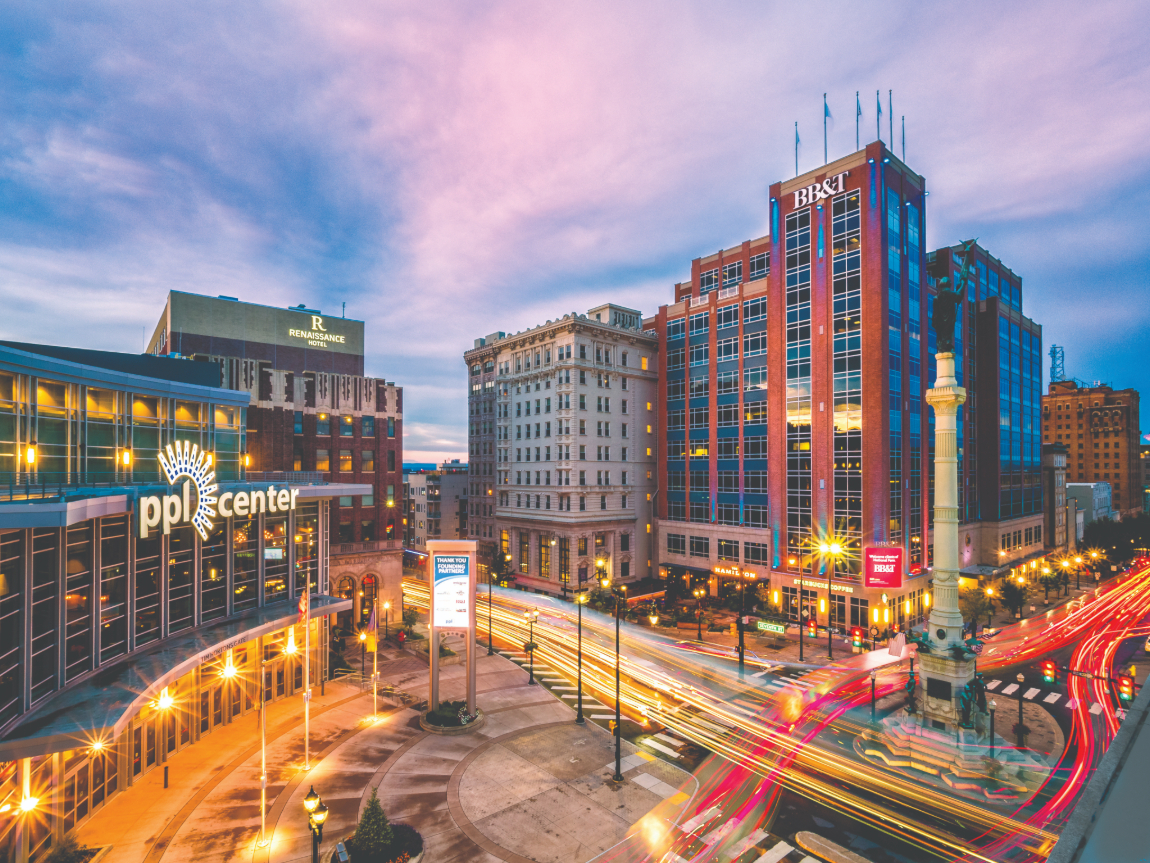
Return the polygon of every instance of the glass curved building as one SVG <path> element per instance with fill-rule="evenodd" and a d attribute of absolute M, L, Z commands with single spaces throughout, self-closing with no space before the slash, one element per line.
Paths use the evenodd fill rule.
<path fill-rule="evenodd" d="M 332 497 L 371 494 L 370 484 L 326 482 L 318 472 L 248 472 L 246 433 L 249 393 L 220 388 L 217 366 L 185 360 L 0 342 L 0 861 L 36 860 L 110 798 L 174 753 L 260 706 L 260 660 L 270 659 L 263 676 L 264 697 L 272 701 L 303 690 L 305 661 L 312 682 L 324 679 L 330 616 L 351 610 L 352 600 L 328 596 L 329 504 Z M 305 644 L 300 597 L 308 591 L 311 656 L 284 654 L 285 643 Z"/>

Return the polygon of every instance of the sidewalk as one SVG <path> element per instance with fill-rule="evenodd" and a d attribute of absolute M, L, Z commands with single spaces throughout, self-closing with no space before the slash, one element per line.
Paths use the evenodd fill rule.
<path fill-rule="evenodd" d="M 98 812 L 79 832 L 82 843 L 113 846 L 105 863 L 247 861 L 309 861 L 312 844 L 301 799 L 313 785 L 329 808 L 322 852 L 350 834 L 373 787 L 392 822 L 410 824 L 422 833 L 429 859 L 436 861 L 586 861 L 620 840 L 637 820 L 654 808 L 675 818 L 694 792 L 694 780 L 682 771 L 624 744 L 624 784 L 609 783 L 613 750 L 609 735 L 595 725 L 575 726 L 573 711 L 541 686 L 528 686 L 526 673 L 506 657 L 477 654 L 477 700 L 487 719 L 479 730 L 458 736 L 433 735 L 420 730 L 417 713 L 381 698 L 381 717 L 370 721 L 371 695 L 344 684 L 328 684 L 326 695 L 312 700 L 312 770 L 302 772 L 302 722 L 299 699 L 272 704 L 268 713 L 268 848 L 256 848 L 260 825 L 258 728 L 253 717 L 244 717 L 170 759 L 172 788 L 162 789 L 162 770 L 154 771 Z M 379 668 L 383 682 L 425 700 L 428 672 L 422 661 L 383 645 Z M 464 665 L 441 668 L 441 698 L 464 697 Z"/>

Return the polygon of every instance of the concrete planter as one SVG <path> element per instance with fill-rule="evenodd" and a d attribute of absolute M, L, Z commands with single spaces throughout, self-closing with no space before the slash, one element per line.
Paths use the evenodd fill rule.
<path fill-rule="evenodd" d="M 466 734 L 476 730 L 484 726 L 486 719 L 486 715 L 480 712 L 477 719 L 465 725 L 459 726 L 437 726 L 428 723 L 426 719 L 426 713 L 421 713 L 419 721 L 421 728 L 431 733 L 447 736 L 452 736 Z"/>
<path fill-rule="evenodd" d="M 337 863 L 335 855 L 336 848 L 334 846 L 328 851 L 321 855 L 321 860 L 325 863 Z M 426 855 L 426 847 L 421 852 L 410 860 L 410 863 L 420 863 Z M 339 840 L 346 844 L 351 837 L 349 836 Z"/>

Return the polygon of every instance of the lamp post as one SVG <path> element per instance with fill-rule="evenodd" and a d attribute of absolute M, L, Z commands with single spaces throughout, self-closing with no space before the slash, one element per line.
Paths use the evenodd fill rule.
<path fill-rule="evenodd" d="M 990 722 L 990 757 L 994 758 L 995 740 L 995 712 L 997 707 L 996 703 L 993 699 L 989 704 Z"/>
<path fill-rule="evenodd" d="M 697 640 L 702 641 L 701 624 L 703 613 L 702 596 L 705 595 L 705 591 L 700 588 L 697 588 L 692 592 L 696 599 L 697 607 L 696 612 L 698 628 L 697 635 Z"/>
<path fill-rule="evenodd" d="M 612 780 L 618 782 L 623 782 L 621 767 L 621 720 L 620 683 L 620 600 L 625 594 L 627 585 L 621 585 L 614 590 L 615 598 L 616 647 L 615 666 L 615 711 L 616 715 L 614 732 L 615 736 L 615 772 Z M 610 578 L 603 577 L 601 583 L 604 588 L 610 587 Z"/>
<path fill-rule="evenodd" d="M 305 797 L 303 803 L 305 810 L 308 815 L 309 827 L 312 837 L 312 863 L 319 863 L 319 845 L 322 840 L 323 827 L 328 814 L 328 807 L 323 802 L 312 786 L 308 793 Z"/>
<path fill-rule="evenodd" d="M 1023 723 L 1023 688 L 1025 677 L 1021 672 L 1015 677 L 1019 685 L 1018 697 L 1019 713 L 1017 733 L 1016 737 L 1018 746 L 1021 748 L 1024 744 Z"/>
<path fill-rule="evenodd" d="M 873 724 L 876 720 L 876 690 L 877 670 L 873 668 L 870 672 L 871 688 L 871 704 L 872 712 L 871 721 Z"/>
<path fill-rule="evenodd" d="M 823 555 L 831 557 L 831 563 L 827 571 L 827 578 L 828 594 L 827 598 L 828 658 L 833 660 L 833 638 L 831 629 L 833 601 L 832 596 L 832 578 L 837 557 L 843 551 L 840 542 L 833 541 L 829 543 L 825 542 L 820 544 L 820 550 Z"/>
<path fill-rule="evenodd" d="M 260 786 L 261 806 L 260 804 L 261 826 L 258 843 L 259 847 L 266 847 L 270 841 L 266 831 L 267 786 L 266 751 L 266 710 L 267 702 L 266 697 L 267 689 L 266 670 L 267 666 L 277 661 L 277 657 L 267 659 L 261 657 L 259 687 L 260 698 L 259 702 L 260 710 L 260 745 L 261 763 Z M 286 645 L 283 652 L 287 653 Z"/>
<path fill-rule="evenodd" d="M 737 623 L 738 639 L 738 672 L 740 680 L 744 678 L 745 670 L 745 653 L 744 630 L 745 602 L 745 592 L 746 582 L 744 578 L 745 574 L 739 571 L 739 584 L 740 606 L 739 615 Z"/>
<path fill-rule="evenodd" d="M 525 617 L 529 624 L 529 638 L 528 643 L 529 665 L 529 685 L 537 685 L 533 675 L 533 663 L 535 647 L 533 637 L 533 628 L 534 620 L 538 617 L 539 613 L 535 609 L 525 613 Z"/>
<path fill-rule="evenodd" d="M 386 601 L 382 604 L 385 612 L 385 640 L 387 640 L 389 633 L 388 625 L 389 623 L 389 616 L 390 602 Z"/>
<path fill-rule="evenodd" d="M 583 713 L 582 684 L 582 674 L 581 625 L 582 607 L 587 601 L 586 591 L 581 591 L 576 594 L 575 602 L 577 606 L 577 618 L 578 622 L 577 629 L 577 642 L 578 646 L 577 653 L 577 716 L 575 720 L 577 724 L 585 724 L 585 719 Z"/>
<path fill-rule="evenodd" d="M 367 634 L 366 630 L 361 629 L 358 636 L 361 643 L 361 674 L 365 673 L 366 669 L 366 646 Z"/>
<path fill-rule="evenodd" d="M 1080 555 L 1075 557 L 1076 571 L 1076 590 L 1080 590 L 1080 579 L 1083 563 L 1083 559 Z"/>

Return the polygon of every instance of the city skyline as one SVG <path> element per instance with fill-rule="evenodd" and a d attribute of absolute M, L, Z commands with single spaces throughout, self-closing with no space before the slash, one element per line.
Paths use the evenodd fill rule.
<path fill-rule="evenodd" d="M 777 14 L 729 3 L 705 20 L 688 7 L 539 11 L 504 3 L 486 9 L 298 11 L 88 9 L 46 6 L 11 11 L 0 81 L 9 126 L 0 144 L 3 191 L 0 293 L 8 312 L 2 338 L 129 352 L 173 288 L 283 307 L 300 303 L 367 322 L 367 373 L 395 380 L 407 390 L 405 455 L 414 462 L 466 456 L 466 378 L 460 355 L 477 335 L 515 331 L 608 301 L 654 313 L 689 271 L 691 259 L 768 232 L 767 186 L 794 175 L 794 122 L 800 123 L 799 172 L 822 164 L 823 91 L 833 116 L 827 140 L 831 160 L 854 150 L 855 90 L 863 108 L 859 145 L 875 140 L 875 90 L 882 99 L 881 135 L 901 155 L 901 118 L 906 115 L 906 160 L 930 189 L 927 250 L 973 237 L 1023 277 L 1027 315 L 1044 326 L 1044 346 L 1064 345 L 1069 376 L 1145 390 L 1150 382 L 1135 358 L 1146 286 L 1133 225 L 1112 202 L 1136 208 L 1147 193 L 1140 156 L 1150 114 L 1139 95 L 1147 86 L 1146 13 L 1131 3 L 1008 10 L 978 4 L 950 14 L 886 4 L 847 16 L 827 4 Z"/>

